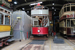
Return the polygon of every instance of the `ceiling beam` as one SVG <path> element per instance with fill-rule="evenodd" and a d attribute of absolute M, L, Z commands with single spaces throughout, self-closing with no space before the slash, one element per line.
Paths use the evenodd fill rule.
<path fill-rule="evenodd" d="M 59 4 L 51 5 L 53 4 L 48 4 L 43 6 L 64 6 Z"/>
<path fill-rule="evenodd" d="M 69 2 L 75 2 L 75 0 L 62 0 L 65 1 L 69 1 L 67 2 L 71 1 Z M 54 0 L 52 1 L 56 1 L 58 0 Z M 49 1 L 51 0 L 46 0 Z"/>
<path fill-rule="evenodd" d="M 67 2 L 71 1 L 69 2 L 75 2 L 75 0 L 65 0 L 63 1 L 69 1 Z"/>
<path fill-rule="evenodd" d="M 48 6 L 46 7 L 50 6 L 53 6 L 52 4 L 48 4 L 43 6 Z M 64 5 L 56 4 L 54 6 L 62 6 Z M 27 10 L 31 10 L 31 8 L 27 8 L 29 9 L 25 9 Z M 60 10 L 60 8 L 55 8 L 58 10 Z M 53 9 L 51 8 L 53 7 L 49 8 L 49 9 Z"/>
<path fill-rule="evenodd" d="M 60 10 L 60 8 L 55 8 L 56 10 Z M 31 10 L 31 8 L 27 9 L 25 10 Z M 51 10 L 52 10 L 52 8 L 48 8 Z"/>
<path fill-rule="evenodd" d="M 52 0 L 39 0 L 37 1 L 31 2 L 18 5 L 14 7 L 14 10 L 17 10 L 15 9 L 21 6 L 29 5 L 36 2 L 40 2 L 49 1 L 54 1 Z M 75 2 L 75 0 L 65 0 L 63 1 L 71 2 Z M 61 6 L 63 5 L 56 4 L 53 6 Z M 51 4 L 50 4 L 46 6 L 51 6 Z"/>
<path fill-rule="evenodd" d="M 36 2 L 43 2 L 48 0 L 39 0 L 37 1 L 31 2 L 18 5 L 14 7 L 14 10 L 17 10 L 15 9 L 21 6 L 29 5 Z M 52 1 L 54 0 L 50 0 L 48 1 Z"/>

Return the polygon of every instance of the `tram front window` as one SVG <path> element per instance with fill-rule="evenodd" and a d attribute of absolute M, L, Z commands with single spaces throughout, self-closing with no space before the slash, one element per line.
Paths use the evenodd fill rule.
<path fill-rule="evenodd" d="M 75 20 L 71 20 L 71 27 L 75 27 Z"/>
<path fill-rule="evenodd" d="M 34 25 L 38 25 L 38 21 L 34 21 Z"/>
<path fill-rule="evenodd" d="M 10 16 L 6 15 L 5 18 L 5 25 L 10 25 Z"/>

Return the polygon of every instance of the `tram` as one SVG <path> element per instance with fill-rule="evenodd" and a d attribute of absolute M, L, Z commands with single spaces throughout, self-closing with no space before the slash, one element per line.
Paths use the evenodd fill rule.
<path fill-rule="evenodd" d="M 31 24 L 32 22 L 32 29 L 31 27 L 32 33 L 32 35 L 35 36 L 48 36 L 48 32 L 49 20 L 49 9 L 45 9 L 45 6 L 43 6 L 39 4 L 36 5 L 36 7 L 35 5 L 31 11 L 31 15 L 32 19 Z"/>
<path fill-rule="evenodd" d="M 62 36 L 66 38 L 75 37 L 75 3 L 70 3 L 63 5 L 63 6 L 59 14 L 59 18 L 60 22 L 59 25 L 60 29 L 59 29 Z"/>
<path fill-rule="evenodd" d="M 0 6 L 0 47 L 4 46 L 3 45 L 3 44 L 8 45 L 7 41 L 11 36 L 10 37 L 11 25 L 11 16 L 12 12 L 4 7 Z"/>

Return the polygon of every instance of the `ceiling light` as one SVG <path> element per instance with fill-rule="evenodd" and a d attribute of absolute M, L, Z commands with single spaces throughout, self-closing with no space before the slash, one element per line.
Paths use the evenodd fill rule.
<path fill-rule="evenodd" d="M 55 11 L 54 14 L 55 16 Z"/>
<path fill-rule="evenodd" d="M 29 4 L 31 5 L 35 5 L 37 3 L 32 3 L 34 4 Z"/>
<path fill-rule="evenodd" d="M 12 2 L 12 0 L 8 0 L 8 2 Z"/>
<path fill-rule="evenodd" d="M 22 8 L 22 10 L 25 10 L 25 8 Z"/>
<path fill-rule="evenodd" d="M 51 20 L 50 23 L 52 23 Z"/>
<path fill-rule="evenodd" d="M 26 12 L 29 13 L 29 11 Z"/>
<path fill-rule="evenodd" d="M 56 11 L 56 10 L 57 9 L 53 10 Z"/>
<path fill-rule="evenodd" d="M 54 7 L 51 8 L 54 9 Z"/>
<path fill-rule="evenodd" d="M 14 3 L 15 4 L 17 4 L 16 0 Z"/>
<path fill-rule="evenodd" d="M 37 3 L 41 3 L 43 2 L 39 2 Z"/>
<path fill-rule="evenodd" d="M 43 2 L 39 2 L 30 4 L 31 5 L 37 5 L 38 3 L 41 4 Z"/>
<path fill-rule="evenodd" d="M 54 3 L 51 4 L 54 5 Z"/>

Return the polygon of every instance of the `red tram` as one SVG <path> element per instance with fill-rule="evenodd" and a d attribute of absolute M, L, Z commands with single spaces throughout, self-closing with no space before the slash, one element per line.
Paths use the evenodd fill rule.
<path fill-rule="evenodd" d="M 33 10 L 31 10 L 32 22 L 31 20 L 32 26 L 32 30 L 31 28 L 32 32 L 32 35 L 37 36 L 48 36 L 48 32 L 49 20 L 48 15 L 49 17 L 49 12 L 48 11 L 50 10 L 46 9 L 45 8 L 45 7 L 41 5 L 38 5 L 34 6 Z"/>

